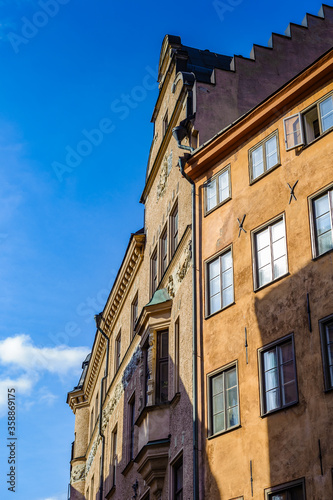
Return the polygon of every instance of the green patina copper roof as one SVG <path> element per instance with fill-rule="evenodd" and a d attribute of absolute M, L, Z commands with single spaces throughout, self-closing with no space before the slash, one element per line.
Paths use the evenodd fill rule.
<path fill-rule="evenodd" d="M 156 290 L 152 298 L 148 304 L 144 307 L 148 307 L 154 305 L 160 304 L 167 301 L 171 300 L 171 298 L 168 293 L 166 288 L 164 288 L 162 289 Z"/>

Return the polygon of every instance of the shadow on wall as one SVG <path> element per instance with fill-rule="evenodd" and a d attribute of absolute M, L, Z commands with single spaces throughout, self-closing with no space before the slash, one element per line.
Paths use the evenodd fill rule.
<path fill-rule="evenodd" d="M 333 393 L 324 393 L 323 370 L 319 321 L 333 313 L 332 286 L 332 253 L 311 262 L 297 273 L 283 279 L 268 291 L 262 299 L 255 299 L 255 312 L 264 349 L 259 352 L 258 357 L 261 361 L 260 380 L 262 414 L 272 413 L 266 416 L 269 452 L 270 483 L 267 487 L 274 486 L 298 479 L 305 478 L 307 498 L 333 498 L 331 468 L 333 464 L 333 453 L 330 445 L 333 437 L 333 423 L 332 419 L 333 403 Z M 320 459 L 319 438 L 321 443 L 322 464 Z M 310 313 L 308 312 L 307 295 L 309 299 Z M 265 372 L 267 384 L 264 386 Z M 267 344 L 272 346 L 265 350 Z M 323 468 L 323 476 L 321 470 L 321 464 Z"/>

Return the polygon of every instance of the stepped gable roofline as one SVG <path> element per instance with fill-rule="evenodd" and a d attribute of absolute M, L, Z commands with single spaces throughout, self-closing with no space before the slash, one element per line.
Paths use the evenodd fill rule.
<path fill-rule="evenodd" d="M 194 151 L 192 155 L 188 155 L 185 167 L 185 171 L 192 179 L 196 178 L 217 162 L 223 154 L 226 154 L 237 146 L 237 141 L 242 140 L 247 136 L 261 128 L 264 123 L 268 123 L 272 118 L 272 109 L 275 113 L 280 109 L 282 114 L 286 105 L 292 105 L 307 92 L 314 88 L 317 82 L 323 83 L 329 81 L 332 75 L 333 55 L 333 48 L 326 52 L 315 61 L 261 102 L 220 131 Z"/>

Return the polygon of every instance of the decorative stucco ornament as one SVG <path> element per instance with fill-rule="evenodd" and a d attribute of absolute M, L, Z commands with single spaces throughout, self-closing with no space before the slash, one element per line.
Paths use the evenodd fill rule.
<path fill-rule="evenodd" d="M 122 377 L 122 381 L 124 389 L 125 389 L 130 381 L 130 380 L 140 361 L 142 356 L 142 353 L 140 347 L 138 346 L 133 355 L 131 359 L 125 369 Z"/>
<path fill-rule="evenodd" d="M 86 466 L 83 464 L 79 465 L 77 465 L 72 468 L 70 480 L 70 484 L 72 484 L 76 482 L 83 481 L 85 480 L 86 472 Z"/>
<path fill-rule="evenodd" d="M 168 158 L 169 157 L 165 156 L 162 164 L 159 181 L 157 187 L 157 201 L 165 194 L 167 185 L 168 173 Z"/>
<path fill-rule="evenodd" d="M 168 282 L 166 287 L 169 295 L 172 298 L 174 298 L 175 294 L 175 290 L 173 277 L 171 274 L 168 279 Z"/>
<path fill-rule="evenodd" d="M 184 278 L 190 265 L 192 257 L 192 249 L 191 247 L 192 243 L 190 240 L 184 252 L 184 258 L 182 263 L 178 265 L 177 275 L 178 281 L 181 282 Z"/>

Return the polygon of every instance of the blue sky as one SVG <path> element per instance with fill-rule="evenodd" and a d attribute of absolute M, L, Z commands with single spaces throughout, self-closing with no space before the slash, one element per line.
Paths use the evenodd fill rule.
<path fill-rule="evenodd" d="M 138 201 L 144 185 L 145 171 L 153 129 L 150 120 L 157 95 L 156 72 L 161 44 L 165 33 L 180 35 L 184 44 L 229 55 L 238 54 L 249 56 L 253 43 L 266 45 L 272 31 L 283 33 L 289 22 L 301 23 L 306 12 L 317 13 L 322 3 L 314 0 L 281 0 L 273 4 L 262 0 L 229 0 L 206 2 L 195 0 L 190 3 L 148 1 L 111 2 L 106 0 L 0 0 L 0 280 L 0 498 L 20 500 L 66 500 L 69 477 L 70 444 L 74 434 L 74 417 L 65 402 L 67 392 L 77 383 L 82 362 L 92 344 L 95 332 L 93 316 L 102 310 L 131 233 L 143 226 L 143 208 Z M 7 490 L 6 479 L 8 464 L 6 404 L 8 387 L 15 387 L 17 400 L 17 479 L 15 496 Z"/>

